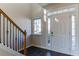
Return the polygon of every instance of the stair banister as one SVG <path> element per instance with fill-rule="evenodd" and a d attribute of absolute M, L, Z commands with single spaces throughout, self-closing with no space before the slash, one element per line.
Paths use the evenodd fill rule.
<path fill-rule="evenodd" d="M 5 44 L 5 40 L 4 43 L 3 42 L 1 42 L 1 34 L 3 34 L 1 33 L 1 26 L 2 24 L 1 24 L 1 15 L 3 15 L 4 18 L 7 18 L 8 21 L 10 22 L 10 33 L 11 33 L 11 23 L 13 25 L 13 33 L 14 33 L 14 31 L 15 30 L 14 27 L 16 27 L 16 32 L 15 35 L 16 35 L 16 38 L 13 37 L 14 38 L 13 40 L 19 40 L 17 39 L 17 33 L 18 33 L 18 31 L 19 31 L 19 34 L 18 35 L 20 34 L 20 36 L 23 34 L 23 48 L 22 48 L 24 50 L 24 55 L 26 55 L 27 54 L 27 49 L 26 49 L 26 31 L 24 31 L 9 16 L 7 16 L 7 14 L 4 13 L 0 8 L 0 43 L 2 43 L 5 44 L 4 46 L 9 44 Z M 16 50 L 18 46 L 19 47 L 18 49 L 19 49 L 18 51 L 20 50 L 21 46 L 19 47 L 19 45 L 16 45 L 16 49 L 13 49 L 13 50 Z M 21 39 L 21 37 L 20 37 L 20 41 L 22 41 Z M 7 42 L 11 44 L 11 41 L 9 42 Z M 10 46 L 11 49 L 13 48 Z M 9 32 L 7 28 L 7 31 Z M 20 42 L 20 45 L 21 45 L 21 42 Z M 9 25 L 7 25 L 8 27 Z M 13 47 L 15 47 L 14 45 Z M 2 19 L 5 20 L 5 19 Z M 5 26 L 2 26 L 5 27 Z M 3 33 L 4 34 L 5 32 Z M 15 43 L 18 44 L 16 43 L 17 41 Z M 9 46 L 6 46 L 9 47 Z M 9 23 L 7 22 L 7 23 Z M 3 24 L 4 25 L 4 23 Z M 19 30 L 17 31 L 17 30 Z M 23 33 L 21 34 L 21 33 Z M 4 28 L 5 29 L 5 28 Z M 7 32 L 6 33 L 7 33 Z M 8 34 L 7 34 L 8 35 Z M 11 36 L 11 35 L 10 35 Z M 19 36 L 18 37 L 19 37 Z M 11 38 L 11 37 L 10 37 Z M 18 42 L 19 43 L 19 42 Z"/>
<path fill-rule="evenodd" d="M 24 32 L 24 55 L 27 55 L 26 43 L 26 29 Z"/>

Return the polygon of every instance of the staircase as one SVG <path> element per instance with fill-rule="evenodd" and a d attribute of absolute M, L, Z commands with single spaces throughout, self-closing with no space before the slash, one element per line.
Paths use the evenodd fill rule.
<path fill-rule="evenodd" d="M 24 50 L 24 55 L 27 55 L 26 42 L 26 31 L 23 31 L 20 27 L 15 24 L 15 22 L 13 22 L 11 18 L 8 16 L 7 17 L 7 13 L 6 15 L 0 8 L 0 44 L 2 44 L 2 45 L 7 47 L 19 53 L 21 50 Z"/>

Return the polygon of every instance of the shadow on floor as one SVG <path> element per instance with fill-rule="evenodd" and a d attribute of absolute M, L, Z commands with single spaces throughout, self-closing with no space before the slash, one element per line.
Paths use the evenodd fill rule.
<path fill-rule="evenodd" d="M 30 47 L 26 50 L 28 50 L 28 56 L 72 56 L 70 55 L 69 55 L 57 52 L 44 49 L 32 46 L 33 47 Z M 23 54 L 23 51 L 21 51 L 19 52 Z"/>

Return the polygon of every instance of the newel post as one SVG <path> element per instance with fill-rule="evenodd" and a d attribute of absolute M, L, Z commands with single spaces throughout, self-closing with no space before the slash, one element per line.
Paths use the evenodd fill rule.
<path fill-rule="evenodd" d="M 24 31 L 24 55 L 27 55 L 26 43 L 26 31 Z"/>

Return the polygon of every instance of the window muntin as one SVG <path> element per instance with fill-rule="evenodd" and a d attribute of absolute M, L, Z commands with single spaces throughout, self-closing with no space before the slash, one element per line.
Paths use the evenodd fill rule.
<path fill-rule="evenodd" d="M 59 10 L 52 12 L 50 12 L 46 15 L 49 16 L 62 13 L 68 12 L 72 12 L 76 11 L 76 8 L 67 8 Z"/>
<path fill-rule="evenodd" d="M 34 34 L 40 34 L 41 32 L 41 19 L 39 18 L 40 19 L 35 19 L 34 22 Z"/>

